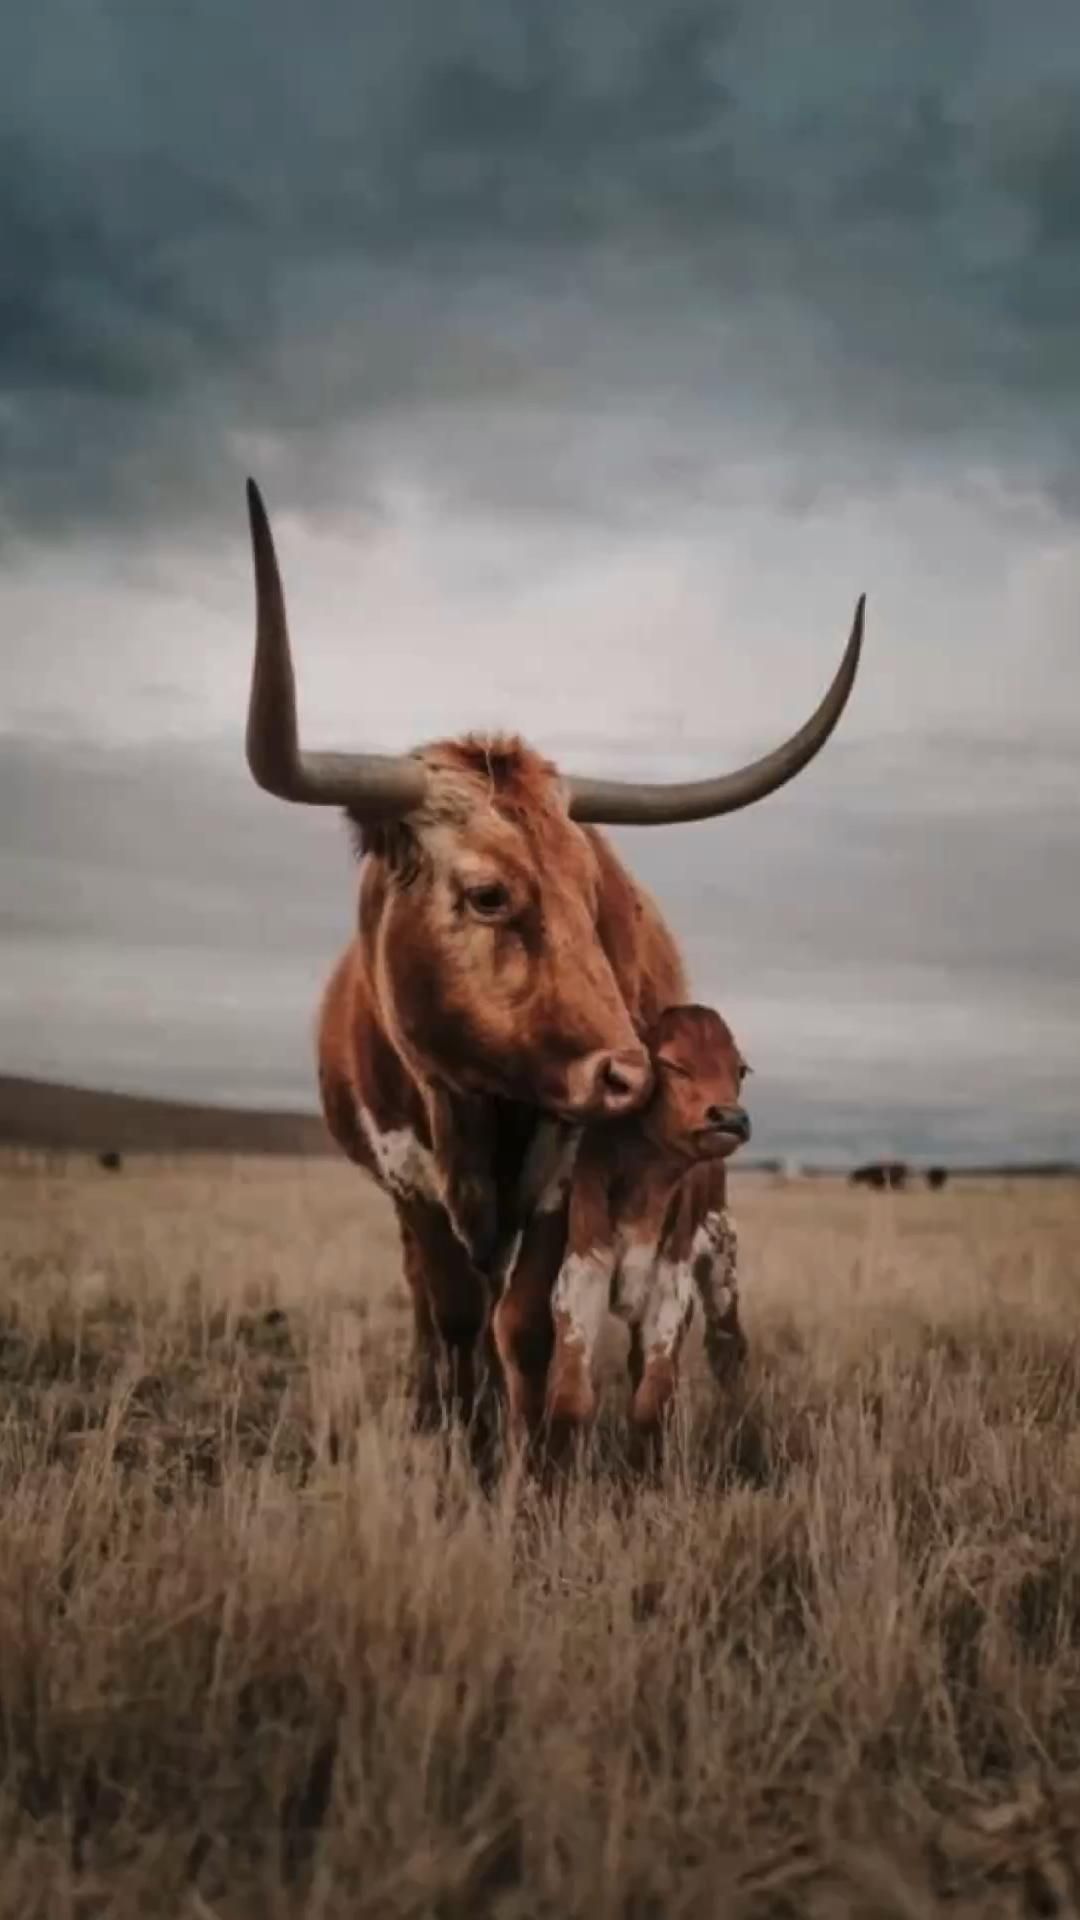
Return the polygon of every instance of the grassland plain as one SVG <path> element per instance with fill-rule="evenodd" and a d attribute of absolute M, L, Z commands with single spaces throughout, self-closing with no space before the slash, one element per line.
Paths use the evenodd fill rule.
<path fill-rule="evenodd" d="M 694 1347 L 674 1441 L 660 1484 L 634 1483 L 620 1465 L 621 1333 L 611 1328 L 606 1408 L 592 1453 L 558 1505 L 507 1477 L 485 1496 L 457 1446 L 411 1434 L 404 1392 L 410 1325 L 389 1209 L 363 1181 L 332 1161 L 135 1160 L 117 1177 L 84 1160 L 53 1171 L 0 1167 L 0 1915 L 27 1916 L 330 1917 L 677 1920 L 1080 1913 L 1080 1186 L 1066 1182 L 885 1195 L 735 1176 L 752 1363 L 737 1403 L 716 1411 Z"/>

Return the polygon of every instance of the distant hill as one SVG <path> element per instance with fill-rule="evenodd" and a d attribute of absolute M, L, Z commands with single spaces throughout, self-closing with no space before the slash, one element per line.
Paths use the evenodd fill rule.
<path fill-rule="evenodd" d="M 88 1089 L 34 1079 L 0 1075 L 0 1146 L 96 1153 L 108 1151 L 172 1154 L 185 1152 L 321 1156 L 337 1154 L 320 1115 L 180 1102 Z M 972 1178 L 1077 1177 L 1080 1167 L 1071 1162 L 971 1165 L 949 1163 L 952 1176 Z M 782 1161 L 739 1159 L 738 1173 L 779 1173 Z M 799 1170 L 803 1177 L 843 1177 L 847 1169 L 803 1163 Z M 912 1170 L 917 1179 L 923 1170 L 915 1165 Z"/>
<path fill-rule="evenodd" d="M 282 1111 L 259 1111 L 179 1102 L 84 1089 L 63 1084 L 0 1075 L 0 1145 L 96 1152 L 113 1149 L 128 1153 L 208 1152 L 301 1155 L 324 1155 L 335 1151 L 320 1116 Z"/>

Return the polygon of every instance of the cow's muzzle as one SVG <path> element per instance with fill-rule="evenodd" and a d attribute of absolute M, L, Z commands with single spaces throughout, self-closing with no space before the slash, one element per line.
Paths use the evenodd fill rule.
<path fill-rule="evenodd" d="M 618 1050 L 596 1052 L 574 1062 L 568 1070 L 563 1098 L 559 1104 L 566 1117 L 580 1119 L 614 1117 L 634 1112 L 646 1102 L 653 1088 L 653 1070 L 648 1053 L 642 1046 Z"/>

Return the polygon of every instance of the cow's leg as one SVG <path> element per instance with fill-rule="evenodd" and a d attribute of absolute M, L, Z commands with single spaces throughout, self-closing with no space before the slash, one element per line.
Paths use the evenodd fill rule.
<path fill-rule="evenodd" d="M 414 1304 L 417 1424 L 427 1428 L 442 1424 L 447 1417 L 470 1424 L 479 1413 L 480 1389 L 488 1385 L 481 1339 L 487 1317 L 488 1291 L 486 1280 L 470 1260 L 442 1207 L 426 1202 L 398 1202 L 405 1269 Z"/>
<path fill-rule="evenodd" d="M 410 1290 L 414 1320 L 413 1363 L 413 1389 L 415 1404 L 415 1424 L 419 1431 L 433 1431 L 443 1422 L 443 1399 L 440 1381 L 440 1337 L 433 1310 L 427 1280 L 423 1249 L 403 1211 L 399 1207 L 399 1219 L 405 1277 Z"/>
<path fill-rule="evenodd" d="M 726 1207 L 706 1214 L 695 1232 L 691 1257 L 691 1267 L 695 1288 L 703 1307 L 705 1352 L 714 1379 L 725 1389 L 733 1383 L 747 1354 L 748 1344 L 739 1320 L 737 1265 L 737 1237 L 732 1216 Z"/>
<path fill-rule="evenodd" d="M 505 1388 L 508 1428 L 515 1445 L 533 1441 L 542 1421 L 549 1368 L 554 1346 L 551 1290 L 565 1243 L 565 1211 L 536 1217 L 525 1229 L 506 1284 L 493 1312 L 493 1334 Z"/>
<path fill-rule="evenodd" d="M 631 1421 L 635 1455 L 654 1457 L 659 1449 L 663 1428 L 671 1409 L 678 1378 L 679 1355 L 693 1309 L 693 1282 L 688 1262 L 661 1257 L 657 1262 L 638 1322 L 632 1329 L 630 1362 L 632 1386 Z"/>
<path fill-rule="evenodd" d="M 488 1273 L 497 1249 L 499 1221 L 498 1197 L 494 1175 L 493 1103 L 460 1097 L 439 1086 L 428 1086 L 425 1093 L 439 1196 L 457 1238 L 479 1270 Z"/>
<path fill-rule="evenodd" d="M 466 1229 L 480 1239 L 490 1238 L 471 1135 L 461 1170 L 448 1153 L 435 1164 L 443 1189 L 452 1192 L 461 1210 L 460 1230 L 456 1233 L 445 1206 L 439 1204 L 425 1162 L 429 1151 L 409 1127 L 383 1128 L 362 1106 L 356 1089 L 336 1068 L 332 1059 L 320 1065 L 320 1082 L 328 1129 L 346 1154 L 392 1194 L 399 1224 L 404 1271 L 413 1303 L 415 1423 L 426 1432 L 443 1426 L 448 1410 L 470 1419 L 476 1392 L 475 1344 L 484 1320 L 487 1302 L 486 1286 L 463 1243 Z M 432 1118 L 433 1134 L 436 1118 L 452 1145 L 449 1117 L 444 1104 Z"/>
<path fill-rule="evenodd" d="M 568 1219 L 567 1199 L 580 1131 L 541 1119 L 522 1168 L 517 1198 L 518 1213 L 525 1223 L 508 1260 L 504 1285 L 493 1315 L 493 1333 L 506 1393 L 508 1427 L 515 1445 L 536 1439 L 543 1419 L 548 1374 L 554 1347 L 552 1292 L 566 1248 Z"/>

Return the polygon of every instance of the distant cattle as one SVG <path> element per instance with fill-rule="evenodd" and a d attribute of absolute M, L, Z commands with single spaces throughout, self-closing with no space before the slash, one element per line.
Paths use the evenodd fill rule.
<path fill-rule="evenodd" d="M 886 1177 L 884 1167 L 877 1163 L 871 1163 L 853 1169 L 849 1175 L 849 1183 L 857 1186 L 861 1185 L 880 1190 L 884 1189 L 886 1185 Z"/>
<path fill-rule="evenodd" d="M 102 1151 L 98 1156 L 98 1164 L 104 1169 L 110 1171 L 118 1171 L 122 1169 L 123 1162 L 121 1152 L 114 1150 Z"/>
<path fill-rule="evenodd" d="M 866 1186 L 876 1190 L 904 1190 L 908 1180 L 908 1169 L 902 1161 L 880 1161 L 865 1164 L 853 1170 L 849 1176 L 849 1184 Z"/>
<path fill-rule="evenodd" d="M 928 1169 L 925 1177 L 928 1188 L 935 1191 L 942 1189 L 947 1183 L 948 1176 L 947 1168 L 936 1166 Z"/>

